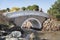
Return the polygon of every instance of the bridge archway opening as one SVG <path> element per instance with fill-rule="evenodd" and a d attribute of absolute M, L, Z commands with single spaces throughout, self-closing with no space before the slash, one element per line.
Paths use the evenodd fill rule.
<path fill-rule="evenodd" d="M 32 27 L 34 28 L 41 29 L 42 27 L 41 23 L 38 19 L 34 18 L 28 18 L 28 19 L 24 21 L 21 27 L 22 28 L 28 28 L 28 29 Z"/>

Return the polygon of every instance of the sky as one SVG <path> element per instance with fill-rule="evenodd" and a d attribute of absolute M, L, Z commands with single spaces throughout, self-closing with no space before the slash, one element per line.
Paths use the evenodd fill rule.
<path fill-rule="evenodd" d="M 42 8 L 44 12 L 48 12 L 46 11 L 53 5 L 56 0 L 0 0 L 0 9 L 3 9 L 15 7 L 21 7 L 19 8 L 23 7 L 27 7 L 27 6 L 36 4 L 37 5 L 41 8 Z"/>

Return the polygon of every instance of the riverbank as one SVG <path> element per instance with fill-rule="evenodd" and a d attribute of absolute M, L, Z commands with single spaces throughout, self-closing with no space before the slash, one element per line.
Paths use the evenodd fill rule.
<path fill-rule="evenodd" d="M 38 37 L 39 35 L 40 39 L 52 40 L 60 40 L 60 31 L 42 31 L 37 33 L 39 34 L 37 35 Z"/>

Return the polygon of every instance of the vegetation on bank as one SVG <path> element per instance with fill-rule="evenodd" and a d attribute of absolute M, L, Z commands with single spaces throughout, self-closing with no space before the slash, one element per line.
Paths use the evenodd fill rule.
<path fill-rule="evenodd" d="M 8 8 L 1 10 L 0 11 L 1 12 L 8 12 L 6 11 L 10 12 L 21 11 L 30 10 L 34 11 L 38 11 L 41 10 L 42 12 L 42 7 L 40 10 L 38 5 L 30 5 L 32 6 L 22 7 L 21 8 L 17 7 Z"/>
<path fill-rule="evenodd" d="M 53 15 L 51 16 L 57 18 L 57 20 L 60 20 L 60 0 L 57 0 L 47 12 L 51 15 Z"/>

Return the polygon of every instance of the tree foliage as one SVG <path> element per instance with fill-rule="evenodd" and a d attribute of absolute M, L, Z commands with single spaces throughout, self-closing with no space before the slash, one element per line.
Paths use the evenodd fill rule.
<path fill-rule="evenodd" d="M 33 10 L 31 11 L 35 10 L 33 11 L 39 11 L 39 6 L 37 5 L 31 5 L 33 6 L 22 7 L 23 12 L 25 10 Z"/>
<path fill-rule="evenodd" d="M 28 6 L 27 9 L 29 10 L 33 10 L 33 7 L 32 6 Z"/>
<path fill-rule="evenodd" d="M 25 11 L 26 9 L 26 7 L 22 7 L 22 10 Z"/>
<path fill-rule="evenodd" d="M 10 10 L 11 12 L 18 11 L 21 9 L 17 7 L 12 7 Z"/>
<path fill-rule="evenodd" d="M 28 10 L 32 10 L 39 11 L 39 6 L 37 5 L 31 5 L 33 6 L 28 6 L 27 8 Z"/>
<path fill-rule="evenodd" d="M 52 6 L 47 12 L 54 17 L 56 17 L 57 19 L 60 18 L 59 14 L 60 16 L 60 0 L 57 0 L 54 4 L 53 6 L 52 4 Z M 57 16 L 58 16 L 59 17 L 57 17 Z"/>
<path fill-rule="evenodd" d="M 57 1 L 60 2 L 60 0 Z"/>
<path fill-rule="evenodd" d="M 38 11 L 39 11 L 39 7 L 40 6 L 36 5 L 31 6 L 33 7 L 33 10 Z"/>
<path fill-rule="evenodd" d="M 7 10 L 5 9 L 1 10 L 0 9 L 0 14 L 7 12 Z"/>
<path fill-rule="evenodd" d="M 9 12 L 10 12 L 10 8 L 5 9 Z"/>

